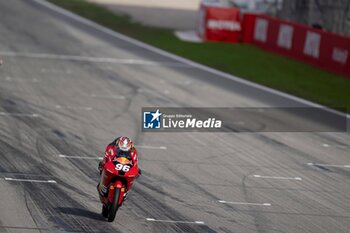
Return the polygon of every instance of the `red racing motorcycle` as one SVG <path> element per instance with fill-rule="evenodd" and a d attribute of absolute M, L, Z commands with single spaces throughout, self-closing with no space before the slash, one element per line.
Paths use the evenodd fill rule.
<path fill-rule="evenodd" d="M 126 196 L 126 192 L 130 190 L 133 182 L 139 173 L 139 169 L 137 165 L 138 164 L 134 165 L 132 161 L 124 157 L 115 157 L 104 164 L 99 185 L 98 186 L 99 196 L 102 203 L 102 216 L 108 219 L 109 222 L 113 222 L 119 207 L 123 204 Z"/>

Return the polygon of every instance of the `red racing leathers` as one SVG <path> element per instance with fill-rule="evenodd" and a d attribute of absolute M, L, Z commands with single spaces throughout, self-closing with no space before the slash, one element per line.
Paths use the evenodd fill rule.
<path fill-rule="evenodd" d="M 107 188 L 110 183 L 110 178 L 103 175 L 103 165 L 107 162 L 112 160 L 117 154 L 117 147 L 119 140 L 119 138 L 115 140 L 106 147 L 105 153 L 104 157 L 99 166 L 100 172 L 102 172 L 99 188 L 100 194 L 105 193 Z M 131 160 L 133 164 L 134 167 L 136 167 L 140 175 L 140 170 L 138 167 L 138 158 L 137 151 L 133 144 L 133 142 L 130 151 L 130 155 L 127 159 Z M 127 190 L 130 190 L 135 179 L 135 177 L 133 178 L 126 178 L 126 186 Z"/>

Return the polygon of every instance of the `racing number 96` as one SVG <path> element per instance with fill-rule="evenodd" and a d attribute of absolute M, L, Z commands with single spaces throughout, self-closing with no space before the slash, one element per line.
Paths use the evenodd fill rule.
<path fill-rule="evenodd" d="M 117 164 L 115 167 L 116 170 L 119 171 L 128 172 L 130 170 L 130 166 L 129 165 Z"/>

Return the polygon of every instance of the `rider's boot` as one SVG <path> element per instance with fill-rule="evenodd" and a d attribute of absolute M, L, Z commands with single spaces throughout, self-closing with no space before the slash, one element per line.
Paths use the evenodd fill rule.
<path fill-rule="evenodd" d="M 126 190 L 123 196 L 123 202 L 127 199 L 128 191 L 129 190 Z"/>
<path fill-rule="evenodd" d="M 97 189 L 99 193 L 102 197 L 107 197 L 107 187 L 103 186 L 103 184 L 100 188 L 100 183 L 98 183 L 97 188 Z"/>

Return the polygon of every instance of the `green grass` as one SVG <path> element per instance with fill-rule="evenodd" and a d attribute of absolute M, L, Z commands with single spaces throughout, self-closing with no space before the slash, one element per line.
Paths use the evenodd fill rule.
<path fill-rule="evenodd" d="M 181 41 L 176 38 L 170 30 L 155 28 L 146 26 L 133 22 L 126 16 L 118 15 L 101 6 L 81 0 L 48 0 L 51 2 L 107 27 L 124 34 L 173 53 L 231 74 L 307 99 L 331 107 L 344 107 L 350 110 L 350 78 L 343 77 L 317 68 L 310 65 L 275 54 L 267 52 L 253 46 L 241 44 L 215 43 L 190 43 Z"/>

